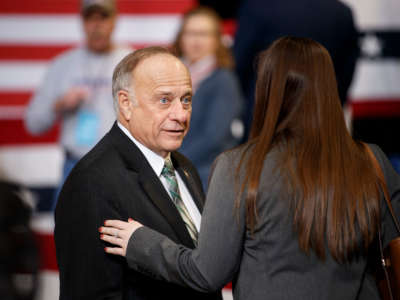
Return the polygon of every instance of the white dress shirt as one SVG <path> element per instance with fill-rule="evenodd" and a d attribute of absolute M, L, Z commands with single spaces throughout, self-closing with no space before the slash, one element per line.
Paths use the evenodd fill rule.
<path fill-rule="evenodd" d="M 118 121 L 117 123 L 119 127 L 134 143 L 139 149 L 145 157 L 156 174 L 167 192 L 169 194 L 167 182 L 165 178 L 161 174 L 162 170 L 164 166 L 164 158 L 151 150 L 142 144 L 133 137 L 129 131 L 121 124 Z M 200 230 L 201 215 L 195 203 L 184 182 L 177 171 L 175 169 L 175 174 L 176 176 L 181 197 L 198 231 Z"/>

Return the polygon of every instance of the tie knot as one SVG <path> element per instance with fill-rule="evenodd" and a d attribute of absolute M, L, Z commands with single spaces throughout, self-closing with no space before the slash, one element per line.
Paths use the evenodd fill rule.
<path fill-rule="evenodd" d="M 162 170 L 161 175 L 166 176 L 174 176 L 174 168 L 171 160 L 169 156 L 166 159 L 165 157 L 164 166 Z"/>

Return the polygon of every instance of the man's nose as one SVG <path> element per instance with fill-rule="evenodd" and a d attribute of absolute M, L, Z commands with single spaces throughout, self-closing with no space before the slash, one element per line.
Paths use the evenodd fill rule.
<path fill-rule="evenodd" d="M 182 104 L 180 100 L 176 100 L 178 101 L 174 101 L 174 103 L 171 107 L 170 118 L 174 120 L 181 122 L 179 123 L 184 123 L 187 121 L 190 114 L 190 110 Z"/>

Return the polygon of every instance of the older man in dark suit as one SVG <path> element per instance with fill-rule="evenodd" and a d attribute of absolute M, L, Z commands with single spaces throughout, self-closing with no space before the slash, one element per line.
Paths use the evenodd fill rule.
<path fill-rule="evenodd" d="M 221 294 L 208 294 L 196 292 L 179 286 L 158 281 L 149 273 L 145 276 L 128 269 L 125 259 L 118 258 L 105 253 L 104 248 L 107 244 L 99 240 L 96 231 L 103 223 L 105 219 L 126 219 L 132 217 L 144 224 L 165 234 L 173 240 L 192 248 L 196 245 L 204 197 L 199 177 L 191 163 L 183 156 L 176 152 L 188 130 L 191 114 L 191 99 L 192 93 L 190 76 L 185 66 L 165 49 L 157 47 L 152 47 L 137 51 L 125 57 L 115 69 L 113 77 L 113 94 L 117 116 L 117 121 L 109 132 L 76 166 L 68 178 L 61 192 L 56 210 L 55 238 L 58 264 L 60 269 L 60 300 L 92 299 L 161 299 L 167 297 L 178 299 L 221 299 Z"/>

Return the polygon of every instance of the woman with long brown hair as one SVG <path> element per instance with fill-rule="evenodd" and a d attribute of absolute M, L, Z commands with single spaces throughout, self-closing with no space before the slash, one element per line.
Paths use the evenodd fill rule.
<path fill-rule="evenodd" d="M 306 38 L 284 37 L 274 42 L 271 47 L 260 55 L 259 60 L 254 119 L 250 139 L 245 145 L 221 155 L 216 161 L 204 210 L 197 250 L 191 250 L 176 244 L 162 235 L 136 222 L 108 221 L 102 229 L 102 239 L 118 246 L 105 248 L 108 253 L 126 256 L 129 266 L 139 271 L 147 270 L 149 274 L 202 291 L 216 290 L 233 279 L 234 299 L 379 299 L 377 288 L 367 270 L 367 257 L 381 226 L 385 245 L 398 234 L 388 213 L 381 192 L 382 185 L 387 185 L 395 212 L 400 213 L 400 179 L 379 147 L 353 140 L 346 127 L 338 95 L 333 65 L 327 50 L 315 41 Z M 366 147 L 370 147 L 378 160 L 385 176 L 386 182 L 380 181 L 372 163 Z"/>

